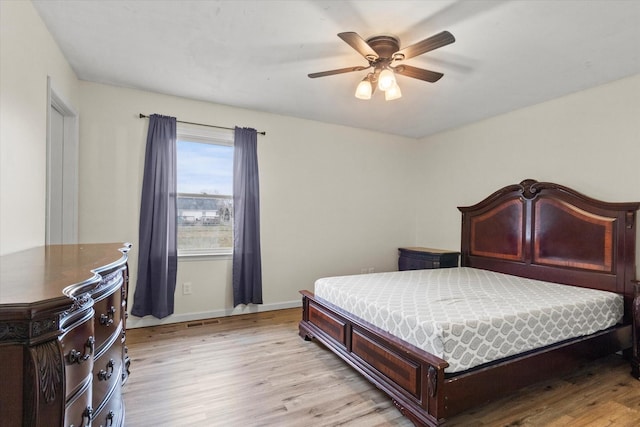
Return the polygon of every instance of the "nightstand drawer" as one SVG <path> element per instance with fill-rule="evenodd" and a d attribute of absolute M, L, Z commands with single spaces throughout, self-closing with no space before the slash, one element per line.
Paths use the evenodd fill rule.
<path fill-rule="evenodd" d="M 400 271 L 422 269 L 449 268 L 458 266 L 459 257 L 460 253 L 451 251 L 420 247 L 408 247 L 406 248 L 399 248 L 398 268 Z"/>

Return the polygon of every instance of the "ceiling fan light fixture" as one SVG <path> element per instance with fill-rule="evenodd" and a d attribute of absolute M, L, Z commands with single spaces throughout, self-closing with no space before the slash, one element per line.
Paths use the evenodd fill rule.
<path fill-rule="evenodd" d="M 378 80 L 378 88 L 383 91 L 385 91 L 396 85 L 396 81 L 395 76 L 392 70 L 388 68 L 384 68 L 380 73 Z"/>
<path fill-rule="evenodd" d="M 443 77 L 442 73 L 437 72 L 404 64 L 402 61 L 418 56 L 455 42 L 455 38 L 449 31 L 444 31 L 406 47 L 400 48 L 400 42 L 397 37 L 389 35 L 374 36 L 365 40 L 355 32 L 340 32 L 338 36 L 368 61 L 368 66 L 349 67 L 307 74 L 309 78 L 314 78 L 365 70 L 374 69 L 358 85 L 355 94 L 356 98 L 367 100 L 371 98 L 377 88 L 384 92 L 386 100 L 399 99 L 402 95 L 396 80 L 395 73 L 411 78 L 433 83 Z"/>
<path fill-rule="evenodd" d="M 400 89 L 396 82 L 394 85 L 385 91 L 385 100 L 388 101 L 394 100 L 402 97 L 402 94 Z"/>
<path fill-rule="evenodd" d="M 372 85 L 370 81 L 369 76 L 367 76 L 360 82 L 356 88 L 355 97 L 359 99 L 367 100 L 371 99 L 372 93 Z"/>

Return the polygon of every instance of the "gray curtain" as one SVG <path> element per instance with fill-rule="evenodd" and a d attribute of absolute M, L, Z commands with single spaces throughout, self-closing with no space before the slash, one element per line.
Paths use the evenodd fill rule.
<path fill-rule="evenodd" d="M 241 304 L 262 304 L 262 285 L 260 239 L 258 162 L 257 157 L 257 133 L 255 129 L 235 127 L 234 140 L 234 175 L 233 179 L 234 221 L 233 275 L 232 281 L 233 285 L 234 307 Z"/>
<path fill-rule="evenodd" d="M 176 185 L 176 118 L 154 114 L 150 115 L 146 149 L 140 215 L 138 267 L 135 292 L 131 314 L 142 317 L 150 314 L 160 319 L 172 314 L 174 310 L 174 295 L 176 283 L 177 263 L 177 237 L 176 218 L 177 214 Z"/>

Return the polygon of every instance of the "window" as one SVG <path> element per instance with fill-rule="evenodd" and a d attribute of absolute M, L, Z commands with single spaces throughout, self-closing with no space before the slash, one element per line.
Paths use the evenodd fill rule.
<path fill-rule="evenodd" d="M 229 131 L 179 124 L 177 130 L 177 243 L 179 255 L 204 255 L 231 254 L 233 246 L 233 131 Z"/>

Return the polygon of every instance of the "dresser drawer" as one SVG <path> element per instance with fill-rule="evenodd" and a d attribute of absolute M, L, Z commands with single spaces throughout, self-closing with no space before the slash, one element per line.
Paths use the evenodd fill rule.
<path fill-rule="evenodd" d="M 122 386 L 119 381 L 115 386 L 113 392 L 109 397 L 102 407 L 98 409 L 93 418 L 92 427 L 106 427 L 119 426 L 123 425 L 124 419 L 123 402 L 121 398 L 121 390 Z"/>
<path fill-rule="evenodd" d="M 86 319 L 70 329 L 61 337 L 61 346 L 64 359 L 66 397 L 70 398 L 82 388 L 85 384 L 91 380 L 95 343 L 92 317 L 87 317 Z"/>
<path fill-rule="evenodd" d="M 91 405 L 92 393 L 91 385 L 90 383 L 66 404 L 64 426 L 67 427 L 73 427 L 88 426 L 93 415 L 93 410 Z"/>
<path fill-rule="evenodd" d="M 117 326 L 121 325 L 122 313 L 122 298 L 120 288 L 114 288 L 110 292 L 100 296 L 94 303 L 95 319 L 94 323 L 96 343 L 96 353 L 99 354 L 103 351 L 105 343 L 111 340 L 113 334 L 120 333 Z"/>
<path fill-rule="evenodd" d="M 122 353 L 122 342 L 118 333 L 115 340 L 106 343 L 110 346 L 104 353 L 94 360 L 93 375 L 93 407 L 98 411 L 108 396 L 112 393 L 115 387 L 121 384 L 122 380 L 122 364 L 123 360 Z"/>
<path fill-rule="evenodd" d="M 346 347 L 347 327 L 345 322 L 341 319 L 326 311 L 321 307 L 310 301 L 309 308 L 309 322 L 315 325 L 328 335 L 341 344 L 341 345 Z"/>

